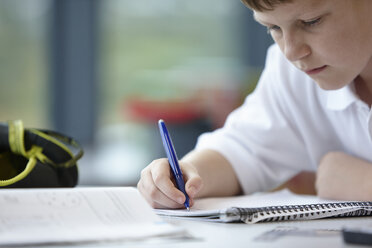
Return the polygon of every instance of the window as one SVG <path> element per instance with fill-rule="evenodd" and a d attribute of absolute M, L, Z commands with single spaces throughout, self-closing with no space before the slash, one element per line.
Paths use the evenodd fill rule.
<path fill-rule="evenodd" d="M 0 3 L 0 38 L 0 82 L 1 86 L 0 95 L 0 111 L 1 121 L 16 119 L 22 119 L 27 127 L 50 127 L 48 115 L 48 69 L 48 21 L 50 10 L 50 0 L 30 0 L 26 1 L 12 0 L 2 0 Z"/>
<path fill-rule="evenodd" d="M 216 88 L 223 78 L 233 76 L 232 70 L 238 70 L 239 49 L 234 30 L 237 25 L 237 12 L 242 5 L 239 1 L 219 0 L 190 1 L 177 0 L 135 1 L 129 0 L 102 1 L 101 12 L 102 21 L 101 26 L 101 99 L 102 105 L 100 123 L 102 125 L 122 122 L 123 117 L 121 108 L 128 97 L 138 96 L 162 99 L 166 98 L 181 97 L 180 90 L 184 94 L 192 94 L 192 90 L 200 86 L 200 80 L 204 80 L 203 85 L 214 84 Z M 236 83 L 236 79 L 228 83 Z M 209 78 L 214 76 L 220 79 Z"/>
<path fill-rule="evenodd" d="M 221 126 L 227 112 L 236 106 L 237 98 L 236 92 L 241 83 L 241 65 L 239 61 L 239 44 L 236 39 L 239 9 L 244 8 L 240 1 L 220 0 L 155 0 L 149 1 L 112 0 L 100 2 L 100 63 L 99 106 L 97 143 L 91 159 L 85 161 L 96 171 L 90 171 L 89 179 L 96 178 L 96 182 L 108 184 L 133 184 L 137 182 L 140 170 L 155 158 L 165 156 L 156 124 L 156 118 L 165 115 L 170 111 L 163 109 L 165 105 L 183 105 L 198 102 L 197 106 L 207 108 L 204 112 L 212 116 L 205 116 L 209 124 L 212 120 Z M 179 157 L 194 146 L 198 133 L 208 128 L 206 122 L 168 123 Z M 138 105 L 143 108 L 147 111 L 138 111 Z M 216 102 L 223 104 L 212 107 Z"/>
<path fill-rule="evenodd" d="M 248 64 L 262 60 L 264 56 L 258 52 L 260 45 L 266 46 L 267 40 L 252 41 L 258 34 L 252 27 L 251 17 L 239 0 L 150 0 L 146 1 L 124 0 L 0 0 L 0 84 L 0 111 L 1 121 L 12 119 L 22 119 L 27 127 L 51 128 L 83 141 L 85 155 L 80 164 L 80 184 L 121 184 L 132 185 L 137 182 L 140 170 L 153 159 L 165 156 L 156 124 L 156 118 L 164 118 L 171 132 L 179 157 L 192 148 L 199 133 L 222 125 L 227 114 L 241 102 L 247 82 L 256 80 L 257 73 L 250 74 L 247 80 Z M 169 110 L 164 107 L 172 107 L 178 114 L 169 122 Z"/>

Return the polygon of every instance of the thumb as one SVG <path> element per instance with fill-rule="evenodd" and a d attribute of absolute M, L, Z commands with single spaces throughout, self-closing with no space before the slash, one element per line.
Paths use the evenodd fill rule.
<path fill-rule="evenodd" d="M 203 183 L 202 179 L 195 168 L 191 166 L 190 166 L 186 168 L 185 167 L 184 173 L 185 181 L 186 181 L 185 188 L 186 192 L 190 198 L 195 198 L 202 188 L 203 187 Z"/>

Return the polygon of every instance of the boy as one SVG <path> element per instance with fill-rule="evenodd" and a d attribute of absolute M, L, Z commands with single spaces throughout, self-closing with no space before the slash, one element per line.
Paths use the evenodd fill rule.
<path fill-rule="evenodd" d="M 195 197 L 226 196 L 273 189 L 301 171 L 316 171 L 316 183 L 317 193 L 320 197 L 344 200 L 372 200 L 372 113 L 370 109 L 372 101 L 372 16 L 369 12 L 372 7 L 372 0 L 243 0 L 244 4 L 251 8 L 257 21 L 267 27 L 276 44 L 269 48 L 265 67 L 255 91 L 249 95 L 243 105 L 229 115 L 223 128 L 211 133 L 203 134 L 198 140 L 197 147 L 179 162 L 185 178 L 185 186 L 192 203 Z M 167 159 L 160 159 L 154 161 L 142 171 L 138 189 L 150 204 L 155 208 L 182 208 L 186 197 L 174 186 Z"/>

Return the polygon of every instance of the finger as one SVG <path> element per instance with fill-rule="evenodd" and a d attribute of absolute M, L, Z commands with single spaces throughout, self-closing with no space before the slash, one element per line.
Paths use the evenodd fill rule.
<path fill-rule="evenodd" d="M 154 190 L 150 190 L 151 187 L 145 185 L 149 183 L 143 182 L 145 181 L 141 179 L 137 185 L 138 190 L 140 191 L 142 195 L 149 204 L 152 207 L 157 209 L 170 208 L 177 208 L 177 206 L 173 206 L 174 203 L 172 202 L 170 203 L 160 197 L 160 199 L 154 199 L 153 197 L 154 193 L 151 192 Z M 167 198 L 166 196 L 163 197 Z"/>
<path fill-rule="evenodd" d="M 157 202 L 153 202 L 153 204 L 150 204 L 152 208 L 157 209 L 181 209 L 185 208 L 185 206 L 181 204 L 179 204 L 176 206 L 163 205 L 163 204 Z"/>
<path fill-rule="evenodd" d="M 184 195 L 175 185 L 171 180 L 170 169 L 167 159 L 163 159 L 158 161 L 152 168 L 151 173 L 154 184 L 165 196 L 174 201 L 180 204 L 184 203 L 186 199 Z"/>
<path fill-rule="evenodd" d="M 197 196 L 198 192 L 202 189 L 203 185 L 203 183 L 202 179 L 194 167 L 188 166 L 184 166 L 183 169 L 183 174 L 186 182 L 185 187 L 186 191 L 190 198 L 193 198 Z"/>
<path fill-rule="evenodd" d="M 141 175 L 141 179 L 138 184 L 138 188 L 139 190 L 146 200 L 152 207 L 157 208 L 181 208 L 183 204 L 176 202 L 168 197 L 158 189 L 156 185 L 154 184 L 150 171 L 147 171 Z"/>

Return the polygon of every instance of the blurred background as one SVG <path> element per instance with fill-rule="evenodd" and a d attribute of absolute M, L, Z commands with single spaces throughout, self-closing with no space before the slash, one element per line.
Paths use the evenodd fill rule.
<path fill-rule="evenodd" d="M 254 88 L 263 66 L 267 47 L 273 42 L 264 29 L 254 22 L 251 11 L 238 0 L 30 0 L 0 0 L 0 121 L 21 119 L 26 127 L 46 128 L 62 132 L 77 139 L 84 146 L 85 156 L 79 161 L 80 173 L 80 185 L 136 185 L 141 170 L 154 159 L 165 156 L 157 126 L 157 119 L 164 119 L 170 130 L 179 158 L 193 148 L 199 134 L 222 126 L 228 113 L 241 104 L 244 98 Z"/>

